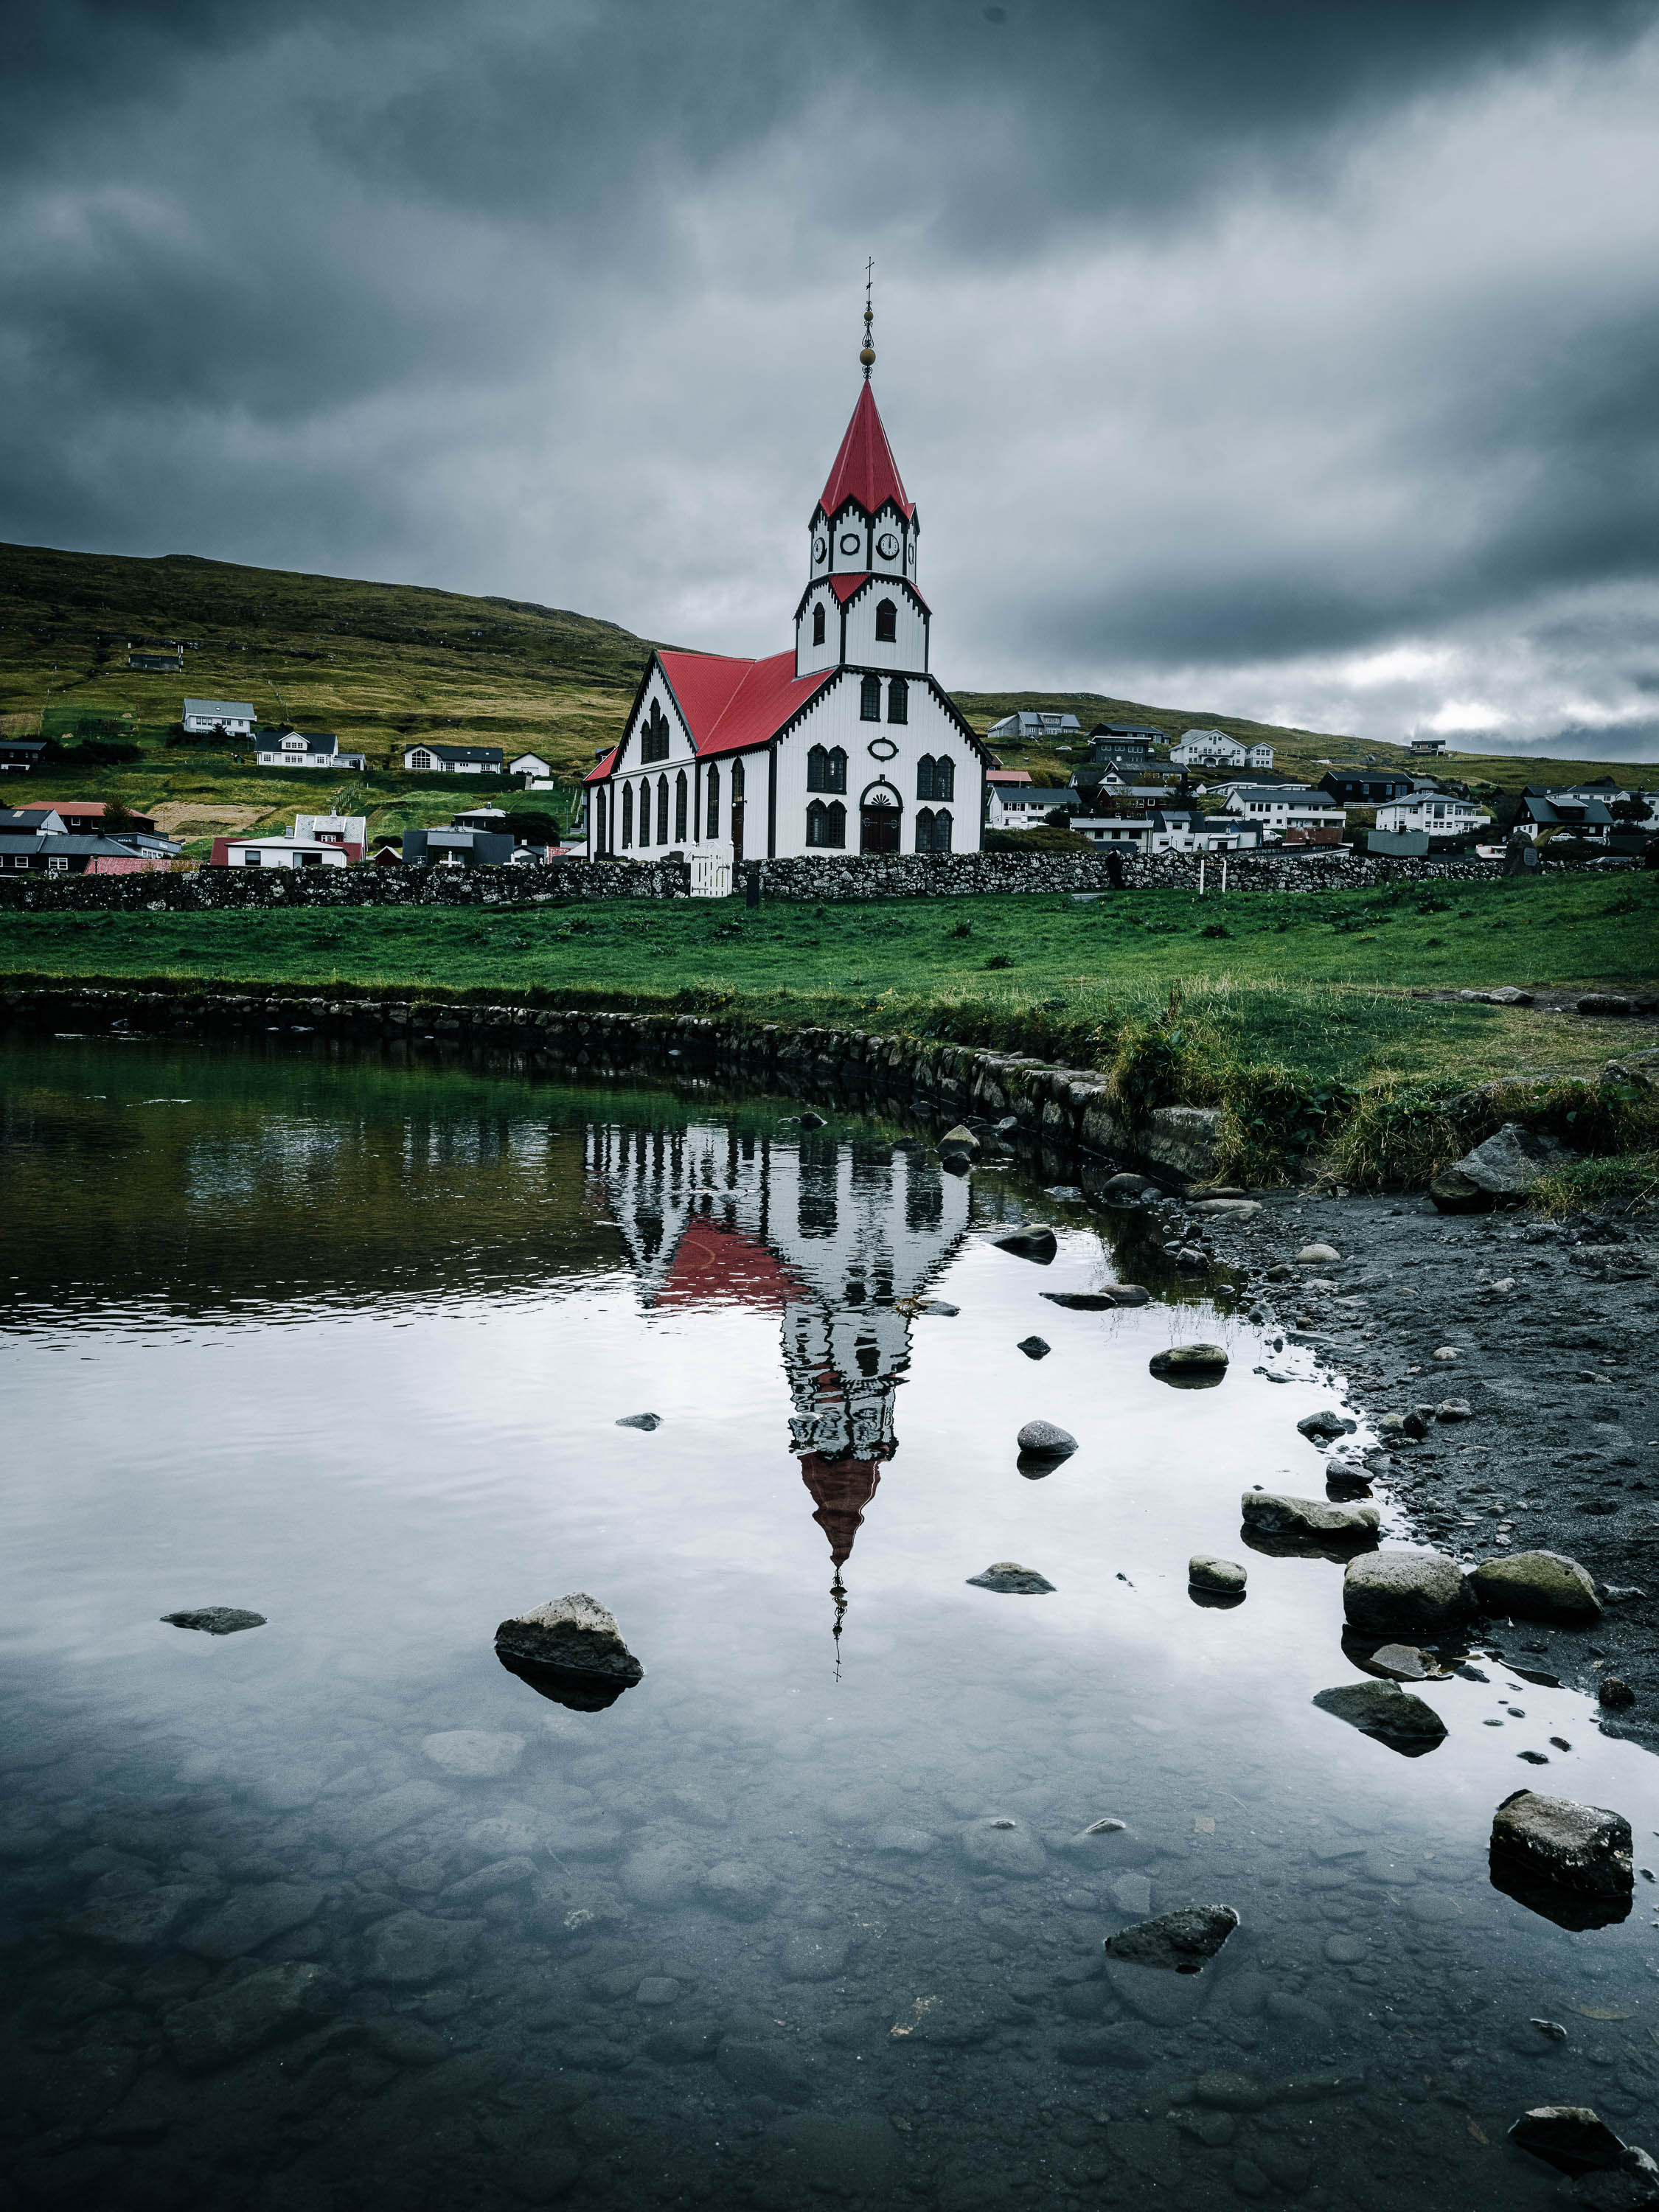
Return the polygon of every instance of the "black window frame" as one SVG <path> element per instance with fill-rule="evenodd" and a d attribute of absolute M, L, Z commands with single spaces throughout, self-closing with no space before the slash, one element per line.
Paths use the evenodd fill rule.
<path fill-rule="evenodd" d="M 887 720 L 890 724 L 908 726 L 908 680 L 901 676 L 895 676 L 889 680 Z"/>
<path fill-rule="evenodd" d="M 882 682 L 879 676 L 867 673 L 861 680 L 860 705 L 860 720 L 867 722 L 879 722 L 882 719 Z"/>
<path fill-rule="evenodd" d="M 666 760 L 669 757 L 671 737 L 670 726 L 659 702 L 653 700 L 648 716 L 640 728 L 640 757 L 642 764 L 650 764 Z"/>
<path fill-rule="evenodd" d="M 813 610 L 811 640 L 814 646 L 823 645 L 826 640 L 827 627 L 825 609 L 822 601 L 815 603 Z"/>
<path fill-rule="evenodd" d="M 878 642 L 896 642 L 896 624 L 897 611 L 896 603 L 890 598 L 884 598 L 878 603 L 875 611 L 875 638 Z"/>
<path fill-rule="evenodd" d="M 809 849 L 845 850 L 847 809 L 841 801 L 815 799 L 807 807 L 805 842 Z"/>
<path fill-rule="evenodd" d="M 688 780 L 684 770 L 679 770 L 677 775 L 674 790 L 674 819 L 675 824 L 674 842 L 681 846 L 687 842 L 690 797 Z"/>
<path fill-rule="evenodd" d="M 630 849 L 634 843 L 634 793 L 631 782 L 623 785 L 621 816 L 621 849 Z"/>
<path fill-rule="evenodd" d="M 706 800 L 706 835 L 712 839 L 720 836 L 720 784 L 718 765 L 712 764 L 708 767 Z"/>
<path fill-rule="evenodd" d="M 657 823 L 657 844 L 663 846 L 668 845 L 669 799 L 669 787 L 668 780 L 665 775 L 658 778 L 656 810 Z"/>

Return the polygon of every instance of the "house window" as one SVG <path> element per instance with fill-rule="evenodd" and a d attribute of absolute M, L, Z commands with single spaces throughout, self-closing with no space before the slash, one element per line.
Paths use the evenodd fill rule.
<path fill-rule="evenodd" d="M 657 794 L 657 842 L 661 845 L 668 844 L 669 801 L 669 787 L 666 776 L 659 779 Z"/>
<path fill-rule="evenodd" d="M 708 773 L 706 834 L 710 839 L 720 836 L 720 781 L 718 768 L 711 765 Z"/>
<path fill-rule="evenodd" d="M 814 605 L 812 622 L 812 643 L 816 646 L 824 644 L 826 634 L 826 623 L 825 611 L 822 602 Z"/>
<path fill-rule="evenodd" d="M 816 744 L 809 750 L 807 763 L 807 789 L 817 792 L 844 793 L 847 787 L 847 755 L 841 747 L 828 749 Z"/>
<path fill-rule="evenodd" d="M 631 848 L 634 839 L 634 796 L 632 783 L 624 786 L 623 793 L 621 842 L 623 848 Z"/>
<path fill-rule="evenodd" d="M 659 703 L 653 700 L 649 714 L 641 730 L 641 758 L 647 763 L 665 760 L 669 756 L 670 737 L 669 725 Z"/>
<path fill-rule="evenodd" d="M 873 675 L 867 675 L 862 680 L 860 699 L 860 719 L 866 721 L 879 721 L 881 718 L 881 683 L 879 678 Z"/>
<path fill-rule="evenodd" d="M 815 800 L 808 806 L 806 818 L 806 842 L 809 848 L 844 848 L 846 842 L 846 809 L 840 802 Z"/>
<path fill-rule="evenodd" d="M 675 788 L 674 817 L 675 820 L 675 843 L 683 845 L 687 836 L 689 796 L 689 787 L 686 775 L 682 771 L 677 775 Z"/>
<path fill-rule="evenodd" d="M 888 720 L 890 723 L 902 724 L 908 723 L 908 683 L 903 678 L 895 677 L 890 681 L 889 687 Z"/>
<path fill-rule="evenodd" d="M 424 751 L 416 751 L 410 756 L 410 764 L 411 769 L 418 770 L 428 770 L 433 766 L 432 757 Z"/>
<path fill-rule="evenodd" d="M 894 642 L 896 638 L 896 605 L 890 599 L 883 599 L 877 606 L 875 619 L 875 635 L 878 641 Z"/>

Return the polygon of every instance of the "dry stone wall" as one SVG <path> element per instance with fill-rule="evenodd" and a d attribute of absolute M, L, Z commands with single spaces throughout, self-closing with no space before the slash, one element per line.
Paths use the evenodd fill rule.
<path fill-rule="evenodd" d="M 132 1034 L 226 1034 L 255 1039 L 336 1039 L 413 1059 L 465 1050 L 506 1055 L 509 1064 L 552 1073 L 603 1078 L 644 1073 L 672 1079 L 691 1074 L 839 1104 L 889 1103 L 948 1124 L 967 1115 L 1017 1122 L 1019 1141 L 1055 1153 L 1139 1165 L 1176 1183 L 1210 1179 L 1218 1167 L 1221 1117 L 1213 1109 L 1160 1108 L 1139 1131 L 1126 1127 L 1098 1071 L 1058 1068 L 1034 1057 L 854 1030 L 750 1024 L 736 1018 L 603 1012 L 539 1006 L 260 992 L 123 990 L 52 985 L 0 990 L 0 1022 L 21 1028 Z"/>

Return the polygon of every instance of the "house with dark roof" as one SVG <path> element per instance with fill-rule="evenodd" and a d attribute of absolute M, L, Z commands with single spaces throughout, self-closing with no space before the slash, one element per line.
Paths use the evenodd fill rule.
<path fill-rule="evenodd" d="M 1328 770 L 1316 786 L 1340 805 L 1372 806 L 1389 802 L 1410 793 L 1419 780 L 1408 774 L 1376 769 Z"/>
<path fill-rule="evenodd" d="M 20 811 L 26 813 L 52 812 L 60 818 L 64 830 L 76 834 L 106 835 L 106 818 L 111 808 L 104 802 L 40 799 L 21 802 Z M 153 817 L 128 811 L 118 833 L 122 838 L 134 832 L 154 833 L 156 826 Z"/>
<path fill-rule="evenodd" d="M 364 771 L 367 768 L 366 755 L 343 751 L 337 734 L 285 729 L 260 731 L 256 750 L 256 762 L 259 766 L 287 769 Z"/>
<path fill-rule="evenodd" d="M 46 739 L 6 736 L 0 733 L 0 771 L 28 772 L 40 764 L 46 749 Z"/>
<path fill-rule="evenodd" d="M 252 734 L 257 719 L 255 707 L 249 702 L 191 698 L 183 700 L 182 725 L 185 733 L 196 735 L 220 733 L 227 736 L 246 737 Z"/>
<path fill-rule="evenodd" d="M 503 771 L 503 750 L 495 746 L 442 744 L 425 741 L 405 749 L 403 763 L 405 770 L 430 774 L 462 774 L 500 775 Z"/>
<path fill-rule="evenodd" d="M 796 605 L 793 648 L 758 660 L 679 651 L 652 654 L 620 742 L 588 775 L 587 849 L 590 857 L 650 860 L 672 850 L 723 872 L 744 858 L 977 851 L 986 809 L 984 777 L 994 759 L 931 671 L 931 610 L 917 583 L 921 518 L 898 471 L 866 373 L 874 352 L 866 345 L 866 376 L 840 447 L 807 524 L 808 578 Z"/>

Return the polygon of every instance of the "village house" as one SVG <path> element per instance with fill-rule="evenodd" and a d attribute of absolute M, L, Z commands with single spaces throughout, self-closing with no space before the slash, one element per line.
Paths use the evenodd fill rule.
<path fill-rule="evenodd" d="M 0 733 L 0 772 L 30 772 L 40 764 L 46 748 L 46 739 L 7 736 Z"/>
<path fill-rule="evenodd" d="M 458 745 L 423 742 L 406 748 L 403 758 L 404 769 L 424 774 L 501 775 L 503 769 L 503 752 L 501 747 L 481 745 Z"/>
<path fill-rule="evenodd" d="M 99 834 L 76 834 L 53 808 L 35 807 L 0 813 L 0 872 L 33 872 L 51 874 L 108 874 L 143 872 L 167 866 L 181 848 L 151 835 L 143 846 Z"/>
<path fill-rule="evenodd" d="M 807 530 L 808 577 L 795 609 L 793 648 L 759 660 L 676 651 L 652 654 L 619 744 L 589 773 L 588 855 L 651 860 L 672 851 L 691 860 L 694 890 L 724 893 L 744 857 L 812 857 L 979 850 L 991 756 L 931 672 L 931 611 L 917 584 L 920 518 L 898 472 L 867 376 L 874 349 L 860 354 L 867 375 Z"/>
<path fill-rule="evenodd" d="M 507 764 L 508 773 L 525 779 L 528 787 L 545 787 L 550 786 L 553 772 L 552 765 L 541 757 L 532 752 L 526 752 L 514 757 Z"/>
<path fill-rule="evenodd" d="M 216 867 L 344 867 L 362 858 L 366 844 L 366 817 L 331 815 L 297 815 L 292 831 L 256 837 L 216 837 L 211 847 L 209 865 Z"/>
<path fill-rule="evenodd" d="M 258 766 L 286 769 L 365 771 L 368 764 L 366 755 L 342 751 L 337 734 L 285 729 L 260 732 L 255 759 Z"/>
<path fill-rule="evenodd" d="M 1229 791 L 1224 811 L 1259 825 L 1269 836 L 1293 842 L 1340 842 L 1346 825 L 1346 812 L 1322 791 L 1299 785 L 1236 785 Z"/>
<path fill-rule="evenodd" d="M 514 838 L 506 828 L 477 827 L 476 823 L 457 821 L 447 825 L 404 830 L 401 857 L 407 866 L 464 868 L 507 864 L 514 859 Z"/>
<path fill-rule="evenodd" d="M 104 802 L 40 799 L 21 802 L 20 812 L 49 811 L 59 817 L 65 830 L 76 834 L 104 835 L 110 807 Z M 155 833 L 155 818 L 129 811 L 114 834 L 125 838 L 134 833 Z"/>
<path fill-rule="evenodd" d="M 1029 781 L 1023 786 L 1012 786 L 988 781 L 987 827 L 998 830 L 1026 830 L 1045 827 L 1048 814 L 1056 809 L 1073 814 L 1085 809 L 1084 794 L 1069 786 L 1049 787 L 1032 785 Z"/>
<path fill-rule="evenodd" d="M 1376 828 L 1386 833 L 1425 832 L 1431 840 L 1455 838 L 1488 825 L 1493 817 L 1474 802 L 1436 790 L 1421 790 L 1376 808 Z"/>
<path fill-rule="evenodd" d="M 1170 749 L 1169 760 L 1176 766 L 1224 766 L 1241 769 L 1271 769 L 1275 755 L 1272 745 L 1260 743 L 1248 744 L 1216 730 L 1192 729 L 1183 732 L 1179 743 Z"/>
<path fill-rule="evenodd" d="M 1036 744 L 1081 736 L 1081 726 L 1075 714 L 1056 712 L 1021 710 L 1003 718 L 991 726 L 988 735 L 990 739 L 1026 744 Z"/>
<path fill-rule="evenodd" d="M 246 738 L 252 734 L 257 719 L 255 709 L 251 702 L 186 698 L 183 701 L 182 726 L 185 734 L 200 735 L 222 734 L 229 737 Z"/>
<path fill-rule="evenodd" d="M 1328 771 L 1317 786 L 1340 805 L 1378 805 L 1405 797 L 1420 786 L 1421 780 L 1407 773 L 1370 769 Z"/>

